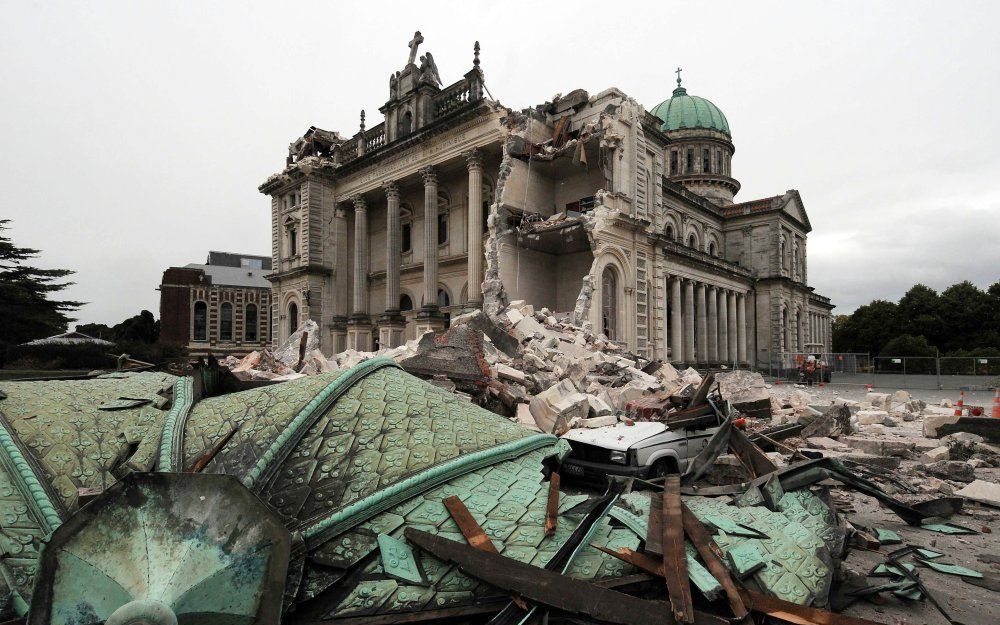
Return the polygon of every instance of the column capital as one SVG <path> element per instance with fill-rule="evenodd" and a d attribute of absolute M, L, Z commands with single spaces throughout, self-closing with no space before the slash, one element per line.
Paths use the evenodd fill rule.
<path fill-rule="evenodd" d="M 337 207 L 334 211 L 335 218 L 340 219 L 345 219 L 347 216 L 347 209 L 342 207 Z"/>
<path fill-rule="evenodd" d="M 483 161 L 481 152 L 477 149 L 472 149 L 462 154 L 466 158 L 467 170 L 472 171 L 476 170 L 481 171 L 483 170 Z"/>
<path fill-rule="evenodd" d="M 385 181 L 382 185 L 383 189 L 386 194 L 387 198 L 393 198 L 398 199 L 400 195 L 398 184 L 394 181 Z"/>
<path fill-rule="evenodd" d="M 419 172 L 422 176 L 425 185 L 437 184 L 437 174 L 434 168 L 430 166 L 428 166 L 419 170 Z"/>
<path fill-rule="evenodd" d="M 365 199 L 362 195 L 356 195 L 349 198 L 353 204 L 355 211 L 367 211 L 367 203 Z"/>

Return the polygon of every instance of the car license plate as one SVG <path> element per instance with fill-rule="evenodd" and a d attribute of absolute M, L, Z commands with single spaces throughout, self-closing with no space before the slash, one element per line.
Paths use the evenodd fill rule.
<path fill-rule="evenodd" d="M 582 466 L 575 465 L 571 464 L 566 464 L 562 466 L 562 471 L 568 475 L 583 476 L 584 474 L 584 470 Z"/>

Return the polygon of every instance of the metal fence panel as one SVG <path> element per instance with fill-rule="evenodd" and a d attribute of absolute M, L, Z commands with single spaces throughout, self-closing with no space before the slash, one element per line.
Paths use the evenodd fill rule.
<path fill-rule="evenodd" d="M 830 353 L 784 352 L 771 361 L 767 373 L 772 379 L 795 383 L 801 381 L 800 366 L 811 354 L 828 365 L 829 372 L 828 381 L 834 384 L 872 385 L 877 388 L 986 391 L 996 389 L 1000 384 L 1000 357 L 925 357 L 885 356 L 871 357 L 867 354 L 851 353 Z"/>

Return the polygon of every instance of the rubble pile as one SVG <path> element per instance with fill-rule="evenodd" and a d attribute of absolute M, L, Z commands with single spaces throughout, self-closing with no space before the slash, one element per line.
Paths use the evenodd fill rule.
<path fill-rule="evenodd" d="M 318 348 L 318 326 L 308 321 L 280 348 L 225 361 L 239 379 L 279 381 L 348 369 L 376 357 L 392 358 L 403 370 L 535 430 L 564 437 L 554 470 L 569 471 L 578 443 L 598 445 L 609 428 L 616 441 L 640 440 L 654 432 L 702 432 L 684 464 L 676 463 L 637 474 L 646 486 L 684 494 L 684 502 L 718 534 L 710 539 L 685 524 L 683 534 L 697 550 L 714 540 L 725 555 L 725 568 L 766 593 L 754 596 L 754 610 L 767 612 L 773 601 L 775 613 L 816 616 L 816 612 L 795 612 L 797 605 L 841 611 L 856 603 L 855 614 L 867 615 L 865 598 L 884 606 L 888 595 L 900 602 L 900 615 L 918 605 L 931 610 L 942 591 L 923 577 L 952 574 L 974 579 L 968 537 L 987 534 L 1000 509 L 1000 430 L 996 420 L 957 413 L 948 401 L 934 406 L 903 391 L 892 393 L 869 392 L 860 399 L 841 398 L 837 392 L 799 385 L 771 387 L 759 373 L 737 370 L 701 372 L 639 357 L 585 323 L 516 300 L 500 307 L 494 316 L 479 310 L 455 317 L 445 333 L 428 333 L 396 348 L 370 352 L 346 351 L 327 358 Z M 644 539 L 639 550 L 611 554 L 640 568 L 644 557 L 666 560 L 684 552 L 659 540 L 669 516 L 655 494 L 629 493 L 605 512 Z M 796 559 L 780 541 L 786 538 L 801 551 L 805 541 L 816 543 L 817 575 L 791 576 Z M 713 601 L 723 596 L 690 556 L 692 585 Z M 407 538 L 437 549 L 429 537 L 414 535 Z M 822 539 L 799 536 L 803 525 Z M 934 570 L 920 577 L 912 573 L 916 566 Z M 726 519 L 740 510 L 748 513 L 737 522 Z M 730 612 L 738 616 L 740 606 L 733 595 Z M 680 487 L 668 481 L 673 473 L 680 474 Z M 963 557 L 963 566 L 948 562 Z"/>

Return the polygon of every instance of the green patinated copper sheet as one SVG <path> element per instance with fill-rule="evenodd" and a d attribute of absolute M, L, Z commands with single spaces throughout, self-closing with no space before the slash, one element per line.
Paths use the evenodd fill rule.
<path fill-rule="evenodd" d="M 188 417 L 184 431 L 184 467 L 191 466 L 196 458 L 212 448 L 223 438 L 239 426 L 234 437 L 206 468 L 204 472 L 234 475 L 242 480 L 288 425 L 322 390 L 337 379 L 338 374 L 323 374 L 241 392 L 205 399 L 196 404 Z"/>
<path fill-rule="evenodd" d="M 451 461 L 532 436 L 530 431 L 391 366 L 373 370 L 344 391 L 332 406 L 311 425 L 278 468 L 273 479 L 262 487 L 261 497 L 277 509 L 292 527 L 306 527 L 349 505 Z"/>
<path fill-rule="evenodd" d="M 0 382 L 0 389 L 8 396 L 0 404 L 0 411 L 10 430 L 21 442 L 23 448 L 31 455 L 63 507 L 71 510 L 75 507 L 79 488 L 106 489 L 116 481 L 109 471 L 135 445 L 135 450 L 125 465 L 132 470 L 151 471 L 156 461 L 162 426 L 168 413 L 164 408 L 164 396 L 179 379 L 165 373 L 143 372 L 109 376 L 85 380 L 62 380 L 23 382 Z M 121 397 L 151 400 L 133 409 L 103 410 L 104 405 L 117 405 Z"/>
<path fill-rule="evenodd" d="M 554 536 L 546 538 L 544 529 L 547 488 L 542 481 L 541 460 L 553 448 L 547 447 L 526 454 L 516 459 L 480 469 L 450 481 L 373 518 L 357 529 L 378 528 L 401 540 L 404 527 L 414 527 L 465 543 L 464 538 L 442 502 L 447 496 L 458 495 L 502 554 L 542 568 L 570 535 L 582 516 L 565 514 L 575 503 L 561 498 L 561 518 Z M 390 577 L 378 558 L 367 564 L 361 574 L 363 580 L 345 597 L 321 616 L 327 618 L 396 613 L 411 610 L 429 610 L 469 604 L 479 600 L 503 598 L 503 593 L 425 554 L 419 554 L 421 566 L 431 586 L 424 587 L 404 583 Z M 567 572 L 572 577 L 588 580 L 619 576 L 633 572 L 632 566 L 586 545 Z M 615 549 L 621 547 L 638 548 L 639 540 L 631 530 L 612 527 L 608 519 L 597 524 L 590 541 Z M 306 580 L 314 586 L 307 591 L 311 596 L 322 595 L 322 585 L 336 582 L 334 569 L 307 563 Z M 329 541 L 337 544 L 339 537 Z"/>

